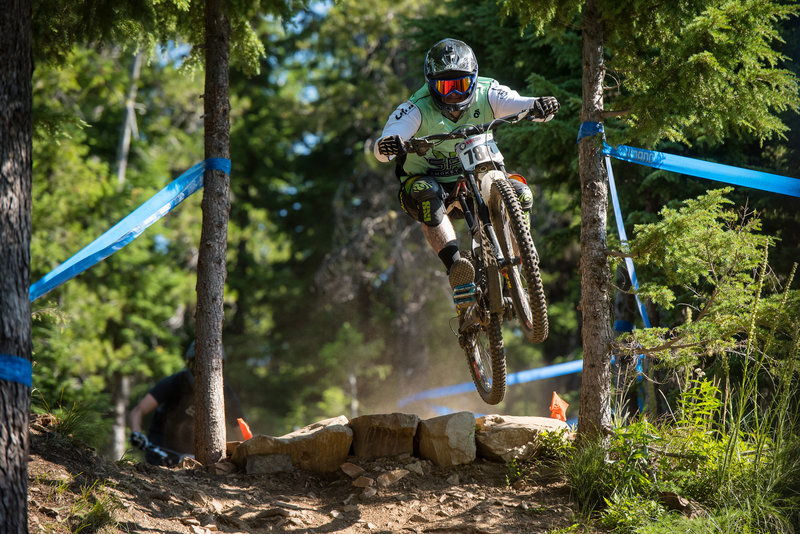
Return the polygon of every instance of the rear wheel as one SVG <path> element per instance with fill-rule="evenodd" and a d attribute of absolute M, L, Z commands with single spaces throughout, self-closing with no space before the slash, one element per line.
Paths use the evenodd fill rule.
<path fill-rule="evenodd" d="M 482 258 L 471 258 L 475 266 L 477 293 L 476 307 L 472 314 L 474 322 L 459 334 L 459 343 L 465 353 L 473 381 L 480 396 L 487 404 L 496 405 L 504 399 L 506 385 L 506 361 L 501 326 L 501 315 L 490 311 L 487 288 L 488 280 L 486 265 Z"/>
<path fill-rule="evenodd" d="M 512 263 L 504 268 L 505 279 L 522 332 L 529 341 L 536 343 L 542 342 L 548 337 L 549 327 L 546 302 L 539 269 L 539 257 L 530 234 L 526 218 L 513 188 L 506 178 L 498 175 L 492 182 L 489 204 L 490 218 L 505 258 L 512 259 Z"/>
<path fill-rule="evenodd" d="M 460 335 L 459 342 L 465 353 L 472 378 L 478 392 L 484 402 L 493 405 L 497 404 L 503 400 L 506 386 L 506 363 L 502 335 L 500 318 L 498 314 L 490 314 L 488 325 L 476 325 L 470 330 Z"/>

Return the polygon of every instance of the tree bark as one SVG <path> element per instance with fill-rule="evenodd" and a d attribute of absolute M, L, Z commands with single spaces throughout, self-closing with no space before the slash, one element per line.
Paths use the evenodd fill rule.
<path fill-rule="evenodd" d="M 125 112 L 120 131 L 116 159 L 117 187 L 120 192 L 125 184 L 131 140 L 136 128 L 135 103 L 143 58 L 142 52 L 137 52 L 133 58 L 130 75 L 130 83 L 125 105 Z M 126 433 L 126 420 L 127 406 L 130 399 L 130 377 L 117 370 L 112 374 L 111 393 L 111 400 L 113 419 L 111 441 L 107 449 L 107 455 L 115 461 L 120 459 L 124 454 L 127 446 Z"/>
<path fill-rule="evenodd" d="M 198 263 L 196 328 L 195 397 L 195 457 L 206 466 L 222 460 L 225 452 L 225 418 L 222 367 L 222 338 L 224 290 L 226 275 L 227 230 L 230 208 L 230 183 L 228 174 L 219 170 L 206 170 L 204 178 L 204 191 L 202 203 L 203 217 Z M 206 63 L 204 112 L 205 144 L 205 158 L 230 158 L 229 50 L 230 24 L 223 8 L 224 0 L 207 0 L 205 4 L 206 41 Z"/>
<path fill-rule="evenodd" d="M 124 117 L 121 129 L 117 152 L 116 165 L 118 184 L 118 190 L 121 190 L 125 182 L 131 138 L 136 128 L 135 102 L 138 91 L 138 85 L 143 57 L 142 52 L 137 52 L 134 56 L 130 74 L 131 78 L 128 93 L 126 100 Z"/>
<path fill-rule="evenodd" d="M 599 148 L 600 144 L 598 136 L 589 136 L 579 140 L 579 168 L 581 187 L 581 258 L 580 262 L 583 353 L 583 367 L 578 427 L 580 440 L 603 438 L 611 428 L 610 407 L 610 369 L 612 333 L 610 323 L 610 271 L 605 253 L 608 198 L 608 180 Z M 605 72 L 603 52 L 603 29 L 598 0 L 586 0 L 583 21 L 583 88 L 581 122 L 601 122 L 603 107 L 603 83 Z"/>
<path fill-rule="evenodd" d="M 127 407 L 130 400 L 130 384 L 131 380 L 129 375 L 117 370 L 112 374 L 111 393 L 111 401 L 113 418 L 112 431 L 112 438 L 107 451 L 109 457 L 114 461 L 121 459 L 125 452 L 127 447 L 126 432 L 126 421 Z"/>
<path fill-rule="evenodd" d="M 31 313 L 29 297 L 30 264 L 32 162 L 32 59 L 31 36 L 32 7 L 30 0 L 0 0 L 0 64 L 2 71 L 0 78 L 0 354 L 30 360 L 32 356 Z M 29 448 L 30 387 L 11 377 L 7 367 L 2 370 L 6 379 L 0 379 L 0 530 L 7 534 L 27 533 L 27 460 Z"/>

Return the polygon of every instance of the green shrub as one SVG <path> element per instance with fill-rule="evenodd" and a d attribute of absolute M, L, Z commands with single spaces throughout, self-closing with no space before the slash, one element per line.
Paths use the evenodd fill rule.
<path fill-rule="evenodd" d="M 638 527 L 654 521 L 666 513 L 665 509 L 657 502 L 637 494 L 614 493 L 611 498 L 605 500 L 606 508 L 600 513 L 600 521 L 605 527 L 612 528 L 615 532 L 628 533 L 633 533 Z"/>
<path fill-rule="evenodd" d="M 537 457 L 547 461 L 560 461 L 570 456 L 573 446 L 567 437 L 568 431 L 565 427 L 561 429 L 552 431 L 543 431 L 538 435 L 537 442 L 539 446 L 537 453 Z"/>
<path fill-rule="evenodd" d="M 530 473 L 530 469 L 527 463 L 516 458 L 506 462 L 506 484 L 509 486 L 520 480 L 525 479 Z"/>
<path fill-rule="evenodd" d="M 648 496 L 654 493 L 657 482 L 655 467 L 655 459 L 651 451 L 652 444 L 663 441 L 655 427 L 644 419 L 622 427 L 616 427 L 610 441 L 609 458 L 609 465 L 613 479 L 612 484 L 616 493 L 628 494 L 635 493 Z"/>
<path fill-rule="evenodd" d="M 755 534 L 742 519 L 744 512 L 733 510 L 731 511 L 723 511 L 713 515 L 695 518 L 690 518 L 675 513 L 665 514 L 649 524 L 638 526 L 635 531 L 636 534 L 662 534 L 666 533 L 675 534 Z"/>
<path fill-rule="evenodd" d="M 594 441 L 580 444 L 572 450 L 572 454 L 560 462 L 560 468 L 565 477 L 572 496 L 578 508 L 579 513 L 588 516 L 611 495 L 614 489 L 612 476 L 606 460 L 606 450 L 602 442 Z"/>
<path fill-rule="evenodd" d="M 104 443 L 108 435 L 108 425 L 101 421 L 101 414 L 97 407 L 90 403 L 66 402 L 63 398 L 59 398 L 55 404 L 51 404 L 45 397 L 41 390 L 36 389 L 32 390 L 32 412 L 36 414 L 44 414 L 49 415 L 52 421 L 51 430 L 57 434 L 76 444 L 85 445 L 96 447 L 100 444 Z"/>

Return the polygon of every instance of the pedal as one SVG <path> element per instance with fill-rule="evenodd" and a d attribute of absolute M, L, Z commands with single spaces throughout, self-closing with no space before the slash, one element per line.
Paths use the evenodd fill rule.
<path fill-rule="evenodd" d="M 453 293 L 453 299 L 456 306 L 460 313 L 462 308 L 465 308 L 474 303 L 476 299 L 476 287 L 474 283 L 467 284 L 461 285 L 455 287 Z"/>
<path fill-rule="evenodd" d="M 459 318 L 459 333 L 461 333 L 467 328 L 473 325 L 477 320 L 474 311 L 476 307 L 476 287 L 473 282 L 468 284 L 460 285 L 455 287 L 453 298 Z"/>

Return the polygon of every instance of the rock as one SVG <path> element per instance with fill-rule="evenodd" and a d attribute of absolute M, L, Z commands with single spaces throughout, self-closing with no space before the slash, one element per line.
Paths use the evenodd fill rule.
<path fill-rule="evenodd" d="M 341 470 L 351 478 L 355 479 L 364 473 L 366 471 L 361 467 L 349 462 L 344 462 L 340 467 Z"/>
<path fill-rule="evenodd" d="M 418 426 L 416 440 L 418 454 L 421 458 L 429 460 L 439 466 L 449 466 L 469 463 L 475 460 L 476 456 L 475 427 L 475 418 L 471 412 L 459 412 L 421 421 Z"/>
<path fill-rule="evenodd" d="M 544 431 L 558 431 L 569 428 L 565 422 L 556 419 L 544 417 L 496 415 L 488 415 L 476 419 L 477 430 L 475 435 L 478 456 L 492 461 L 505 462 L 515 459 L 526 460 L 535 456 L 538 450 L 538 435 Z"/>
<path fill-rule="evenodd" d="M 358 487 L 364 488 L 371 487 L 375 484 L 375 480 L 371 478 L 363 476 L 361 476 L 353 481 L 353 486 Z"/>
<path fill-rule="evenodd" d="M 419 461 L 418 461 L 405 465 L 406 469 L 419 475 L 424 476 L 424 471 L 422 465 Z"/>
<path fill-rule="evenodd" d="M 192 469 L 203 468 L 203 465 L 197 460 L 193 457 L 185 457 L 179 462 L 177 467 L 181 469 Z"/>
<path fill-rule="evenodd" d="M 523 479 L 519 479 L 512 483 L 511 486 L 514 489 L 518 491 L 522 491 L 530 487 L 530 486 L 529 482 Z"/>
<path fill-rule="evenodd" d="M 232 456 L 233 452 L 242 442 L 240 441 L 230 441 L 226 442 L 226 457 L 230 458 Z"/>
<path fill-rule="evenodd" d="M 377 483 L 380 488 L 385 488 L 393 484 L 401 479 L 407 475 L 409 471 L 402 469 L 396 469 L 386 473 L 383 473 L 377 477 Z"/>
<path fill-rule="evenodd" d="M 387 456 L 396 456 L 404 454 L 412 454 L 414 449 L 414 438 L 419 420 L 418 416 L 410 414 L 394 413 L 390 414 L 366 415 L 357 417 L 351 420 L 349 424 L 353 431 L 353 450 L 356 457 L 363 458 L 375 458 Z"/>
<path fill-rule="evenodd" d="M 514 459 L 528 460 L 538 452 L 538 438 L 541 432 L 568 429 L 566 423 L 552 418 L 497 415 L 487 415 L 476 420 L 472 412 L 461 412 L 421 421 L 416 415 L 397 413 L 359 416 L 350 421 L 343 416 L 318 422 L 281 437 L 259 435 L 243 442 L 231 442 L 226 445 L 234 465 L 251 473 L 275 473 L 299 468 L 317 472 L 332 472 L 339 469 L 354 481 L 365 473 L 362 467 L 347 461 L 349 452 L 360 458 L 393 457 L 403 462 L 405 474 L 412 472 L 424 477 L 424 459 L 438 466 L 451 466 L 473 462 L 479 456 L 492 461 L 505 462 Z M 229 473 L 229 466 L 223 463 L 214 466 L 217 474 Z"/>
<path fill-rule="evenodd" d="M 236 470 L 236 466 L 228 460 L 224 460 L 216 463 L 210 468 L 210 472 L 217 475 L 227 475 L 232 473 Z"/>
<path fill-rule="evenodd" d="M 281 437 L 258 435 L 240 444 L 234 451 L 232 461 L 240 468 L 244 468 L 249 457 L 259 455 L 268 455 L 283 454 L 289 456 L 293 465 L 298 468 L 318 472 L 334 472 L 345 462 L 352 443 L 353 433 L 346 417 L 340 416 L 318 422 Z"/>
<path fill-rule="evenodd" d="M 270 474 L 290 471 L 294 469 L 290 455 L 284 454 L 268 454 L 266 455 L 252 455 L 247 457 L 246 462 L 245 470 L 247 474 Z"/>
<path fill-rule="evenodd" d="M 667 509 L 677 511 L 691 519 L 704 515 L 704 511 L 699 504 L 684 497 L 674 492 L 660 492 L 659 495 L 660 499 Z"/>

